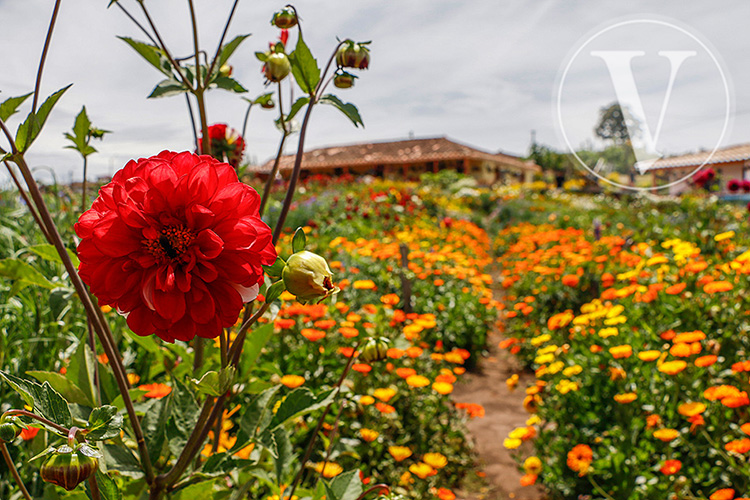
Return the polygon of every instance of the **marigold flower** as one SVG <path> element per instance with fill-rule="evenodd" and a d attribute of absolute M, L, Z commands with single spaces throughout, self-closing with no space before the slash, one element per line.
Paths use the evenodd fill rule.
<path fill-rule="evenodd" d="M 483 406 L 478 404 L 472 403 L 456 403 L 455 405 L 456 409 L 464 409 L 467 413 L 470 418 L 480 418 L 485 416 L 485 410 Z"/>
<path fill-rule="evenodd" d="M 400 377 L 404 379 L 407 379 L 412 376 L 416 374 L 416 370 L 412 368 L 402 367 L 396 369 L 396 374 Z"/>
<path fill-rule="evenodd" d="M 394 407 L 382 402 L 377 402 L 376 401 L 375 406 L 378 411 L 383 414 L 390 414 L 395 412 L 396 411 Z"/>
<path fill-rule="evenodd" d="M 579 278 L 578 276 L 573 274 L 569 274 L 562 277 L 561 281 L 562 281 L 563 285 L 571 287 L 573 287 L 577 286 L 579 282 Z"/>
<path fill-rule="evenodd" d="M 363 405 L 372 405 L 375 401 L 374 397 L 367 395 L 365 395 L 360 397 L 359 402 Z"/>
<path fill-rule="evenodd" d="M 731 441 L 725 444 L 725 449 L 728 451 L 743 454 L 747 453 L 750 449 L 750 439 L 746 438 Z"/>
<path fill-rule="evenodd" d="M 702 356 L 698 358 L 694 362 L 696 366 L 701 367 L 707 367 L 715 364 L 718 359 L 717 355 L 705 355 L 707 356 Z"/>
<path fill-rule="evenodd" d="M 750 400 L 746 391 L 741 391 L 738 395 L 726 397 L 721 400 L 721 404 L 729 408 L 739 408 L 745 406 L 750 405 Z"/>
<path fill-rule="evenodd" d="M 437 496 L 439 500 L 454 500 L 456 499 L 456 495 L 450 490 L 446 488 L 442 487 L 437 489 Z"/>
<path fill-rule="evenodd" d="M 588 445 L 580 444 L 574 447 L 567 455 L 567 464 L 570 469 L 578 473 L 582 477 L 586 475 L 590 467 L 593 460 L 593 451 Z"/>
<path fill-rule="evenodd" d="M 703 291 L 708 294 L 712 294 L 717 293 L 729 291 L 734 288 L 730 282 L 726 281 L 713 281 L 703 286 Z"/>
<path fill-rule="evenodd" d="M 528 474 L 528 473 L 523 475 L 520 479 L 520 485 L 523 487 L 530 486 L 536 483 L 538 476 L 537 474 Z"/>
<path fill-rule="evenodd" d="M 632 402 L 636 400 L 637 398 L 637 394 L 632 392 L 629 393 L 617 394 L 614 396 L 614 400 L 619 403 L 622 404 L 627 404 Z"/>
<path fill-rule="evenodd" d="M 353 282 L 353 287 L 354 289 L 363 290 L 375 290 L 377 287 L 374 282 L 375 281 L 369 280 L 357 280 Z"/>
<path fill-rule="evenodd" d="M 748 435 L 750 435 L 750 423 L 745 423 L 741 425 L 740 428 L 742 432 Z"/>
<path fill-rule="evenodd" d="M 258 216 L 259 196 L 253 189 L 239 181 L 233 168 L 210 157 L 165 151 L 154 157 L 131 161 L 114 175 L 112 182 L 101 188 L 98 197 L 75 225 L 75 231 L 81 239 L 77 249 L 80 260 L 79 272 L 100 303 L 111 306 L 127 316 L 127 322 L 132 331 L 141 336 L 156 335 L 168 342 L 179 340 L 188 341 L 195 337 L 216 338 L 224 328 L 235 324 L 245 303 L 255 299 L 263 279 L 262 265 L 272 265 L 276 258 L 276 251 L 271 242 L 271 230 Z"/>
<path fill-rule="evenodd" d="M 296 388 L 304 384 L 305 378 L 301 376 L 297 375 L 284 375 L 280 380 L 281 384 L 291 389 Z"/>
<path fill-rule="evenodd" d="M 503 446 L 507 449 L 517 449 L 521 445 L 523 441 L 521 439 L 515 438 L 509 438 L 511 437 L 504 439 L 503 444 Z"/>
<path fill-rule="evenodd" d="M 673 440 L 677 438 L 680 434 L 678 430 L 667 428 L 662 429 L 654 430 L 653 436 L 658 439 L 664 442 L 668 442 Z"/>
<path fill-rule="evenodd" d="M 315 342 L 320 340 L 326 337 L 326 333 L 325 331 L 312 328 L 303 328 L 300 333 L 304 337 L 311 342 Z"/>
<path fill-rule="evenodd" d="M 434 468 L 427 464 L 422 462 L 410 465 L 409 471 L 421 479 L 425 479 L 438 473 Z"/>
<path fill-rule="evenodd" d="M 525 459 L 523 466 L 524 470 L 527 474 L 531 474 L 536 475 L 540 474 L 543 466 L 541 461 L 537 456 L 532 456 Z"/>
<path fill-rule="evenodd" d="M 373 391 L 373 396 L 378 399 L 386 403 L 396 395 L 397 391 L 392 388 L 378 388 Z"/>
<path fill-rule="evenodd" d="M 436 469 L 442 468 L 446 466 L 448 462 L 447 457 L 439 453 L 426 453 L 421 460 L 425 463 Z"/>
<path fill-rule="evenodd" d="M 643 361 L 648 362 L 657 360 L 661 356 L 661 352 L 657 350 L 650 350 L 646 351 L 638 352 L 638 358 Z"/>
<path fill-rule="evenodd" d="M 323 463 L 318 463 L 314 465 L 314 469 L 325 478 L 329 479 L 335 477 L 343 472 L 343 467 L 335 462 L 327 462 Z"/>
<path fill-rule="evenodd" d="M 706 409 L 705 404 L 698 402 L 690 402 L 679 405 L 678 409 L 678 413 L 683 416 L 690 417 L 703 413 Z"/>
<path fill-rule="evenodd" d="M 358 336 L 360 331 L 355 328 L 351 327 L 341 327 L 338 331 L 340 334 L 346 338 L 353 338 Z"/>
<path fill-rule="evenodd" d="M 428 378 L 421 375 L 412 375 L 406 378 L 406 382 L 409 386 L 413 387 L 418 388 L 424 387 L 430 384 L 430 382 Z"/>
<path fill-rule="evenodd" d="M 681 293 L 686 287 L 686 283 L 678 283 L 667 287 L 664 292 L 670 295 L 677 295 Z"/>
<path fill-rule="evenodd" d="M 659 371 L 665 373 L 669 375 L 675 375 L 683 371 L 687 366 L 687 362 L 680 360 L 675 360 L 666 362 L 659 366 Z"/>
<path fill-rule="evenodd" d="M 144 395 L 144 397 L 149 398 L 159 399 L 164 397 L 171 393 L 172 389 L 170 386 L 164 384 L 158 383 L 151 384 L 142 385 L 137 388 L 140 390 L 147 391 Z"/>
<path fill-rule="evenodd" d="M 700 341 L 706 339 L 706 334 L 699 330 L 677 334 L 671 339 L 674 344 L 683 343 L 692 344 Z"/>
<path fill-rule="evenodd" d="M 733 500 L 735 495 L 735 490 L 731 488 L 724 488 L 716 491 L 710 495 L 709 500 Z"/>
<path fill-rule="evenodd" d="M 410 448 L 403 446 L 391 446 L 387 449 L 391 455 L 397 462 L 401 462 L 412 455 L 412 452 Z"/>
<path fill-rule="evenodd" d="M 631 356 L 633 352 L 632 347 L 626 344 L 627 345 L 621 345 L 610 348 L 609 349 L 610 354 L 612 354 L 613 358 L 618 359 L 627 358 Z"/>
<path fill-rule="evenodd" d="M 450 394 L 453 390 L 453 386 L 451 383 L 438 381 L 432 384 L 432 388 L 438 393 L 444 395 Z"/>
<path fill-rule="evenodd" d="M 366 374 L 370 372 L 372 370 L 372 366 L 368 364 L 364 363 L 356 363 L 352 365 L 351 369 L 358 372 L 362 374 Z"/>
<path fill-rule="evenodd" d="M 361 428 L 363 429 L 360 429 L 360 435 L 364 441 L 369 442 L 367 443 L 372 442 L 378 438 L 379 436 L 379 432 L 377 431 L 365 428 Z"/>
<path fill-rule="evenodd" d="M 682 466 L 681 461 L 673 459 L 665 461 L 660 470 L 664 475 L 672 475 L 677 474 L 681 470 Z"/>

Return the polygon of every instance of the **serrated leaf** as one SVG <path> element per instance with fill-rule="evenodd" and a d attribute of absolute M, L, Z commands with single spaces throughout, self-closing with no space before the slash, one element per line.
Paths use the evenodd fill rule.
<path fill-rule="evenodd" d="M 119 435 L 123 424 L 123 419 L 122 415 L 118 413 L 118 409 L 113 406 L 105 405 L 105 406 L 94 408 L 89 416 L 87 430 L 87 439 L 96 441 L 110 439 Z"/>
<path fill-rule="evenodd" d="M 41 385 L 33 381 L 22 379 L 0 370 L 0 375 L 24 400 L 36 412 L 40 415 L 53 422 L 64 427 L 71 427 L 72 423 L 72 419 L 68 405 L 64 398 L 60 394 L 54 390 L 48 382 L 45 382 Z"/>
<path fill-rule="evenodd" d="M 25 152 L 39 135 L 51 111 L 57 102 L 72 84 L 70 84 L 52 94 L 46 99 L 35 113 L 30 113 L 25 120 L 19 127 L 17 131 L 15 140 L 17 148 L 21 152 Z"/>
<path fill-rule="evenodd" d="M 296 100 L 293 104 L 289 112 L 285 118 L 285 121 L 290 122 L 298 113 L 305 105 L 309 103 L 309 97 L 305 96 L 306 97 L 301 97 Z"/>
<path fill-rule="evenodd" d="M 107 474 L 102 473 L 98 468 L 96 471 L 96 480 L 99 492 L 99 496 L 100 500 L 121 500 L 122 496 L 114 480 Z M 93 499 L 90 487 L 90 483 L 86 480 L 86 492 L 89 498 Z"/>
<path fill-rule="evenodd" d="M 240 431 L 235 445 L 229 453 L 233 453 L 247 445 L 253 439 L 268 426 L 273 416 L 270 407 L 270 403 L 272 399 L 279 390 L 281 386 L 277 385 L 266 390 L 252 398 L 244 411 L 240 423 Z"/>
<path fill-rule="evenodd" d="M 327 494 L 326 497 L 327 500 L 357 500 L 363 491 L 361 479 L 359 474 L 359 470 L 355 469 L 341 474 L 335 477 L 326 487 Z"/>
<path fill-rule="evenodd" d="M 281 277 L 283 269 L 286 265 L 286 263 L 281 257 L 277 257 L 276 261 L 270 266 L 263 266 L 263 268 L 270 277 L 277 279 Z"/>
<path fill-rule="evenodd" d="M 295 49 L 289 56 L 292 67 L 292 73 L 297 83 L 303 91 L 309 94 L 313 93 L 320 80 L 320 70 L 315 59 L 301 36 L 299 35 Z"/>
<path fill-rule="evenodd" d="M 320 103 L 332 105 L 338 109 L 351 120 L 356 127 L 362 126 L 364 129 L 364 124 L 357 108 L 354 104 L 342 102 L 337 96 L 331 94 L 327 94 L 320 99 Z"/>
<path fill-rule="evenodd" d="M 303 228 L 299 227 L 295 232 L 292 242 L 292 247 L 293 253 L 297 253 L 305 250 L 306 244 L 306 235 Z"/>
<path fill-rule="evenodd" d="M 75 384 L 63 375 L 57 372 L 45 371 L 38 371 L 32 370 L 25 373 L 42 383 L 47 382 L 68 401 L 74 403 L 90 407 L 94 405 L 93 401 Z"/>
<path fill-rule="evenodd" d="M 108 444 L 104 444 L 100 447 L 108 470 L 114 470 L 125 476 L 137 479 L 144 476 L 138 461 L 131 451 L 126 446 Z"/>
<path fill-rule="evenodd" d="M 231 77 L 219 76 L 213 82 L 219 88 L 237 93 L 245 93 L 249 91 L 242 86 L 242 85 Z"/>
<path fill-rule="evenodd" d="M 16 113 L 18 108 L 27 98 L 33 94 L 33 92 L 20 96 L 16 97 L 12 97 L 0 103 L 0 120 L 7 121 L 12 115 Z"/>
<path fill-rule="evenodd" d="M 158 47 L 126 37 L 118 37 L 129 45 L 150 64 L 167 76 L 172 77 L 173 74 L 171 66 L 163 51 Z"/>
<path fill-rule="evenodd" d="M 222 46 L 216 66 L 217 69 L 221 68 L 229 59 L 241 43 L 252 34 L 246 34 L 237 36 L 229 42 Z"/>
<path fill-rule="evenodd" d="M 280 296 L 286 289 L 283 280 L 279 280 L 271 285 L 267 290 L 265 299 L 266 303 L 271 303 L 280 297 Z"/>
<path fill-rule="evenodd" d="M 62 260 L 54 245 L 48 244 L 41 244 L 27 247 L 26 250 L 35 254 L 45 260 L 62 264 Z M 80 262 L 75 252 L 70 249 L 66 249 L 67 253 L 73 264 L 76 268 L 79 266 Z"/>
<path fill-rule="evenodd" d="M 270 424 L 271 429 L 278 427 L 288 420 L 302 416 L 325 406 L 333 401 L 338 391 L 334 388 L 323 392 L 317 396 L 309 389 L 302 387 L 294 390 L 283 400 Z"/>
<path fill-rule="evenodd" d="M 27 286 L 35 285 L 48 289 L 52 289 L 57 286 L 51 282 L 43 275 L 29 264 L 21 260 L 8 258 L 0 260 L 0 276 L 16 281 L 18 286 L 17 290 L 23 289 Z"/>
<path fill-rule="evenodd" d="M 188 89 L 180 82 L 172 78 L 168 78 L 159 82 L 148 97 L 149 98 L 167 97 L 177 95 L 188 92 Z"/>

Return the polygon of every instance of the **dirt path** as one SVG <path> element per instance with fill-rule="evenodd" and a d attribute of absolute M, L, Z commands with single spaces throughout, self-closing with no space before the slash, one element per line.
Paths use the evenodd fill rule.
<path fill-rule="evenodd" d="M 522 404 L 525 394 L 523 388 L 534 381 L 533 374 L 521 373 L 518 388 L 513 392 L 509 391 L 505 382 L 513 373 L 519 373 L 519 365 L 511 355 L 496 346 L 502 338 L 498 333 L 492 333 L 488 341 L 490 348 L 490 355 L 481 362 L 481 373 L 468 375 L 454 392 L 454 400 L 458 402 L 480 403 L 485 409 L 485 417 L 471 419 L 467 424 L 480 459 L 477 470 L 485 473 L 488 486 L 480 491 L 458 494 L 459 500 L 541 500 L 543 496 L 540 491 L 532 487 L 521 487 L 519 481 L 522 476 L 508 450 L 503 447 L 503 441 L 514 427 L 523 426 L 530 415 L 523 409 Z"/>

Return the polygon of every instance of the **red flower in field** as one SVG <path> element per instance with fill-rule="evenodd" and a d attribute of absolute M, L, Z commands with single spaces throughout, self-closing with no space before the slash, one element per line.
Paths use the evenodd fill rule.
<path fill-rule="evenodd" d="M 110 305 L 126 316 L 129 327 L 141 337 L 154 334 L 169 342 L 176 340 L 189 341 L 195 337 L 216 338 L 223 328 L 235 325 L 244 303 L 255 299 L 263 279 L 262 265 L 270 265 L 277 259 L 270 228 L 258 217 L 259 196 L 252 188 L 239 182 L 235 171 L 228 165 L 208 156 L 165 151 L 151 158 L 131 161 L 113 177 L 112 181 L 101 189 L 90 210 L 86 211 L 75 225 L 75 231 L 81 239 L 78 249 L 81 276 L 102 305 Z"/>
<path fill-rule="evenodd" d="M 679 460 L 672 459 L 666 460 L 660 469 L 661 472 L 666 475 L 673 475 L 679 472 L 682 468 L 682 464 Z"/>
<path fill-rule="evenodd" d="M 221 161 L 227 162 L 235 169 L 240 165 L 245 147 L 244 139 L 236 130 L 229 127 L 225 124 L 215 124 L 208 127 L 208 135 L 210 140 L 211 150 L 211 155 Z M 198 138 L 199 152 L 203 152 L 203 138 Z"/>

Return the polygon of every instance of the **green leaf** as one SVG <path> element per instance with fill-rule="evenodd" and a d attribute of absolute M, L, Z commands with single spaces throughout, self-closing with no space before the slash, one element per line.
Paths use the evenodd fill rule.
<path fill-rule="evenodd" d="M 130 389 L 128 392 L 130 396 L 131 400 L 135 401 L 148 392 L 144 390 L 140 389 Z M 122 395 L 119 395 L 113 399 L 110 404 L 120 410 L 124 409 L 125 407 L 124 401 Z"/>
<path fill-rule="evenodd" d="M 306 97 L 301 97 L 296 100 L 293 104 L 288 114 L 285 118 L 285 122 L 290 122 L 298 113 L 305 105 L 309 103 L 309 97 L 305 96 Z"/>
<path fill-rule="evenodd" d="M 245 343 L 241 360 L 241 367 L 245 378 L 250 374 L 258 359 L 262 351 L 272 336 L 274 331 L 274 327 L 273 323 L 269 323 L 256 328 L 249 333 Z"/>
<path fill-rule="evenodd" d="M 230 452 L 234 452 L 244 447 L 247 443 L 247 439 L 252 439 L 266 428 L 271 421 L 273 417 L 270 407 L 270 403 L 272 399 L 282 386 L 278 385 L 268 389 L 252 398 L 245 410 L 240 421 L 240 434 L 243 436 L 238 436 L 237 443 Z M 244 437 L 244 440 L 239 438 Z"/>
<path fill-rule="evenodd" d="M 94 407 L 96 390 L 94 382 L 95 367 L 97 362 L 95 355 L 86 341 L 86 335 L 83 335 L 72 357 L 65 376 L 72 381 L 76 386 L 80 388 L 87 397 L 89 401 L 88 406 Z"/>
<path fill-rule="evenodd" d="M 197 391 L 201 393 L 217 397 L 222 395 L 220 384 L 220 374 L 215 371 L 208 371 L 202 376 L 200 380 L 191 379 L 191 381 Z"/>
<path fill-rule="evenodd" d="M 2 259 L 0 262 L 0 276 L 16 281 L 14 288 L 16 292 L 28 286 L 34 285 L 51 290 L 57 286 L 51 282 L 42 274 L 26 262 L 16 259 Z"/>
<path fill-rule="evenodd" d="M 12 97 L 0 103 L 0 120 L 7 121 L 11 116 L 17 112 L 17 108 L 30 96 L 34 93 L 32 92 L 21 96 L 16 97 Z"/>
<path fill-rule="evenodd" d="M 268 289 L 266 293 L 265 301 L 268 303 L 272 303 L 274 301 L 286 290 L 285 285 L 283 280 L 279 280 L 271 285 Z"/>
<path fill-rule="evenodd" d="M 278 279 L 282 276 L 282 272 L 287 263 L 280 257 L 277 258 L 273 265 L 269 266 L 262 266 L 266 272 L 270 277 Z"/>
<path fill-rule="evenodd" d="M 171 394 L 154 402 L 152 407 L 147 411 L 145 416 L 141 422 L 149 454 L 153 462 L 157 462 L 162 455 L 166 442 L 167 437 L 166 432 L 167 424 L 170 413 Z"/>
<path fill-rule="evenodd" d="M 125 476 L 137 479 L 143 477 L 143 472 L 138 461 L 130 449 L 122 445 L 104 444 L 100 448 L 104 456 L 105 463 L 108 470 L 114 470 Z"/>
<path fill-rule="evenodd" d="M 169 77 L 173 75 L 171 64 L 162 50 L 155 46 L 126 37 L 118 37 L 129 45 L 149 63 L 161 72 Z"/>
<path fill-rule="evenodd" d="M 320 70 L 315 59 L 301 36 L 299 35 L 295 49 L 289 56 L 292 67 L 292 73 L 297 83 L 303 91 L 309 94 L 313 93 L 320 80 Z"/>
<path fill-rule="evenodd" d="M 36 412 L 41 416 L 55 423 L 64 427 L 71 427 L 72 423 L 72 419 L 68 405 L 64 398 L 60 394 L 54 390 L 48 382 L 45 382 L 41 385 L 33 381 L 22 379 L 14 376 L 3 371 L 0 371 L 0 375 L 15 391 L 19 393 L 26 403 Z"/>
<path fill-rule="evenodd" d="M 57 91 L 48 97 L 35 113 L 30 113 L 25 120 L 19 127 L 17 131 L 15 140 L 17 148 L 21 152 L 25 152 L 37 137 L 41 131 L 47 119 L 49 114 L 57 102 L 72 84 L 70 84 Z"/>
<path fill-rule="evenodd" d="M 272 100 L 274 93 L 266 93 L 257 97 L 252 101 L 251 102 L 255 104 L 260 104 L 262 105 L 267 103 Z"/>
<path fill-rule="evenodd" d="M 159 82 L 148 97 L 149 98 L 167 97 L 181 94 L 186 92 L 189 90 L 182 83 L 172 78 L 168 78 Z"/>
<path fill-rule="evenodd" d="M 357 108 L 353 103 L 344 103 L 336 96 L 331 94 L 327 94 L 320 99 L 320 103 L 332 105 L 338 109 L 348 117 L 357 128 L 360 124 L 364 129 L 364 124 Z"/>
<path fill-rule="evenodd" d="M 219 76 L 213 81 L 217 86 L 219 88 L 237 93 L 245 93 L 249 91 L 242 86 L 242 85 L 231 77 Z"/>
<path fill-rule="evenodd" d="M 359 470 L 355 469 L 341 474 L 335 477 L 326 488 L 327 493 L 326 500 L 357 500 L 363 491 L 361 479 L 359 474 Z"/>
<path fill-rule="evenodd" d="M 47 382 L 66 399 L 70 402 L 90 407 L 94 405 L 93 401 L 77 386 L 70 380 L 63 375 L 57 372 L 45 371 L 27 371 L 26 374 L 36 379 L 40 382 Z"/>
<path fill-rule="evenodd" d="M 27 247 L 26 250 L 30 251 L 45 260 L 62 264 L 62 259 L 54 246 L 50 244 L 41 244 Z M 76 269 L 79 266 L 80 262 L 75 252 L 70 249 L 66 249 L 67 253 Z"/>
<path fill-rule="evenodd" d="M 118 409 L 113 406 L 106 405 L 92 410 L 88 420 L 87 431 L 87 439 L 96 441 L 101 440 L 111 439 L 119 435 L 123 424 L 123 419 L 122 415 L 118 413 Z"/>
<path fill-rule="evenodd" d="M 274 432 L 274 438 L 276 445 L 276 457 L 274 460 L 276 476 L 277 476 L 277 484 L 281 484 L 285 483 L 285 479 L 290 467 L 294 455 L 289 433 L 284 427 L 279 427 Z"/>
<path fill-rule="evenodd" d="M 314 491 L 313 495 L 312 500 L 321 500 L 325 499 L 326 491 L 326 484 L 321 480 L 319 480 Z"/>
<path fill-rule="evenodd" d="M 255 54 L 256 58 L 262 62 L 266 62 L 268 58 L 268 54 L 267 54 L 263 52 L 255 52 Z"/>
<path fill-rule="evenodd" d="M 306 244 L 306 236 L 302 227 L 298 227 L 293 237 L 292 243 L 292 247 L 293 253 L 301 252 L 301 251 L 305 250 Z"/>
<path fill-rule="evenodd" d="M 246 34 L 244 35 L 240 35 L 236 37 L 226 44 L 222 46 L 216 66 L 217 71 L 227 62 L 231 56 L 242 42 L 252 34 Z"/>
<path fill-rule="evenodd" d="M 185 500 L 208 499 L 213 498 L 213 490 L 215 485 L 221 479 L 214 479 L 209 481 L 205 481 L 190 485 L 170 495 L 170 500 Z"/>
<path fill-rule="evenodd" d="M 122 496 L 114 480 L 107 474 L 102 473 L 101 471 L 97 469 L 96 474 L 96 480 L 99 492 L 99 496 L 101 500 L 121 500 Z M 86 492 L 89 496 L 89 498 L 94 499 L 90 490 L 90 483 L 86 480 Z"/>
<path fill-rule="evenodd" d="M 302 416 L 325 406 L 333 401 L 338 391 L 334 388 L 323 392 L 318 396 L 314 395 L 310 389 L 302 387 L 294 390 L 283 400 L 276 413 L 270 425 L 272 429 L 278 427 L 288 420 Z"/>

